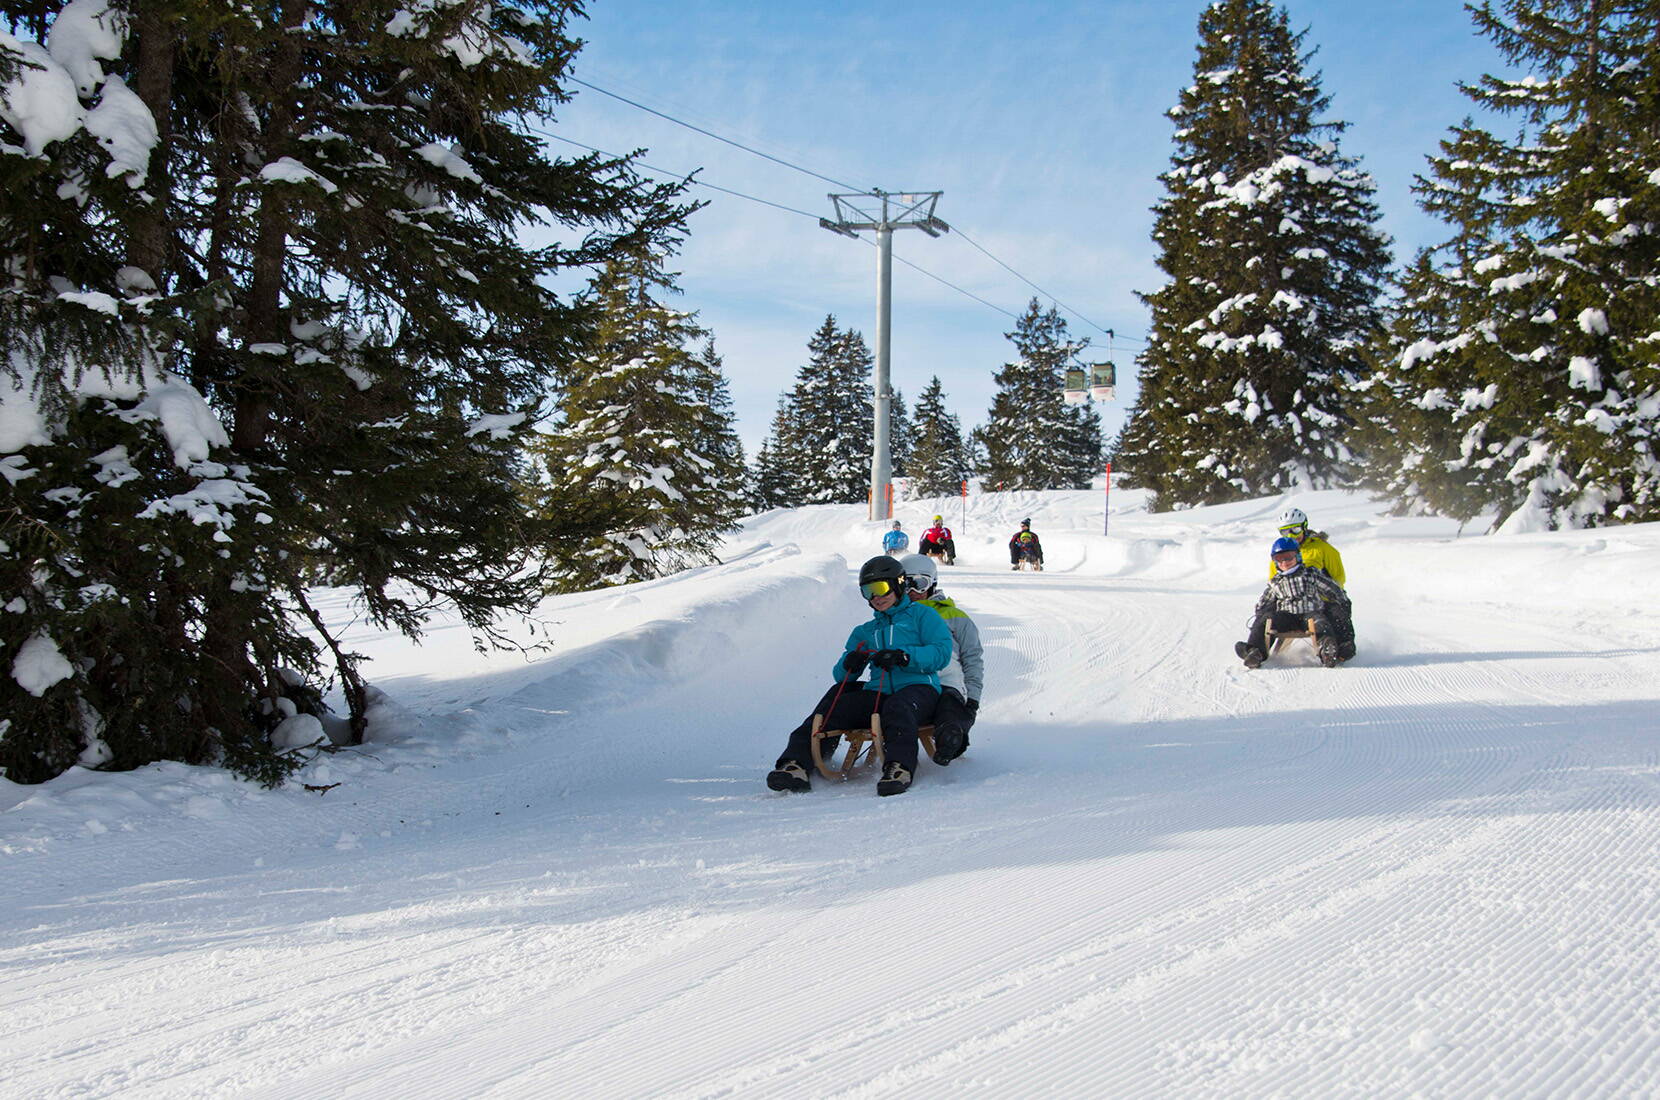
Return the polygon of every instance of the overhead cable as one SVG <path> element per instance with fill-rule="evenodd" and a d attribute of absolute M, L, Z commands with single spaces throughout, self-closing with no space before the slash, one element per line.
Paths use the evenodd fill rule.
<path fill-rule="evenodd" d="M 810 219 L 817 223 L 820 219 L 820 215 L 694 178 L 693 174 L 663 169 L 638 161 L 630 161 L 634 166 L 667 178 L 679 180 Z M 1005 316 L 1018 320 L 1019 315 L 993 303 L 895 253 L 893 258 L 923 275 Z M 603 156 L 621 160 L 627 157 L 538 128 L 530 127 L 531 131 L 545 138 L 562 142 Z M 858 237 L 863 243 L 876 248 L 874 242 Z M 1118 339 L 1136 339 L 1131 337 L 1114 336 Z M 1031 284 L 1047 297 L 1053 297 Z"/>
<path fill-rule="evenodd" d="M 953 231 L 963 240 L 1060 307 L 1105 334 L 1110 338 L 1116 338 L 1114 330 L 1101 326 L 1060 300 L 983 247 L 962 231 L 960 224 L 953 222 Z"/>
<path fill-rule="evenodd" d="M 866 194 L 877 194 L 875 188 L 862 188 L 830 177 L 713 132 L 571 75 L 572 82 L 719 141 L 791 169 L 846 189 Z M 1119 337 L 1114 330 L 1098 324 L 1074 308 L 1063 302 L 972 239 L 953 222 L 953 230 L 974 248 L 1064 310 L 1112 339 L 1124 339 L 1142 343 L 1146 341 L 1131 337 Z M 907 261 L 901 261 L 936 280 L 1003 313 L 1008 312 Z M 800 214 L 805 212 L 708 184 L 703 185 L 715 189 Z"/>
<path fill-rule="evenodd" d="M 694 178 L 691 174 L 681 173 L 654 167 L 639 161 L 630 161 L 635 166 L 660 175 L 727 194 L 812 219 L 817 220 L 818 215 Z M 567 138 L 531 127 L 533 132 L 550 139 L 567 143 L 613 159 L 627 159 L 622 156 Z"/>
<path fill-rule="evenodd" d="M 832 178 L 715 133 L 578 78 L 571 76 L 570 81 L 671 122 L 796 171 L 804 173 L 844 189 L 868 194 L 873 192 L 871 188 L 854 185 Z"/>

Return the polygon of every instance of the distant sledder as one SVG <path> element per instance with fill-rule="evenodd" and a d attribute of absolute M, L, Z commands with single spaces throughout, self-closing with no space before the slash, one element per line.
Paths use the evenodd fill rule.
<path fill-rule="evenodd" d="M 932 518 L 932 525 L 922 534 L 918 547 L 918 553 L 937 559 L 947 565 L 955 565 L 955 548 L 951 530 L 943 524 L 943 517 L 935 514 Z"/>
<path fill-rule="evenodd" d="M 1308 637 L 1324 667 L 1332 667 L 1355 655 L 1351 602 L 1343 588 L 1324 572 L 1305 567 L 1296 540 L 1284 536 L 1274 543 L 1269 554 L 1276 571 L 1255 606 L 1248 640 L 1236 643 L 1235 651 L 1247 668 L 1255 669 L 1292 638 Z"/>
<path fill-rule="evenodd" d="M 917 766 L 919 730 L 933 720 L 940 691 L 939 672 L 951 661 L 952 635 L 938 611 L 908 598 L 902 563 L 885 555 L 866 561 L 859 572 L 860 590 L 873 612 L 872 619 L 852 629 L 833 673 L 838 682 L 826 691 L 810 716 L 791 732 L 786 748 L 767 777 L 768 788 L 778 791 L 808 791 L 811 785 L 807 768 L 835 752 L 833 744 L 826 754 L 821 744 L 823 730 L 861 731 L 875 759 L 886 759 L 876 793 L 887 797 L 908 790 Z M 873 673 L 869 683 L 859 681 L 868 667 Z M 849 759 L 841 774 L 845 777 L 854 760 Z"/>
<path fill-rule="evenodd" d="M 1018 571 L 1025 567 L 1035 571 L 1043 571 L 1043 554 L 1040 540 L 1036 534 L 1030 530 L 1031 520 L 1027 518 L 1021 521 L 1020 529 L 1010 540 L 1009 545 L 1011 568 Z"/>
<path fill-rule="evenodd" d="M 882 544 L 884 552 L 896 558 L 904 555 L 909 545 L 909 537 L 902 529 L 901 521 L 895 520 L 892 524 L 891 529 L 883 535 Z"/>

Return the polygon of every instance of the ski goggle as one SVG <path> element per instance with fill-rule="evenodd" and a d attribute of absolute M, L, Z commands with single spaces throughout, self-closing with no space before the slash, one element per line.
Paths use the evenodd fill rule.
<path fill-rule="evenodd" d="M 896 592 L 895 586 L 886 580 L 877 580 L 860 585 L 860 590 L 866 600 Z"/>
<path fill-rule="evenodd" d="M 909 588 L 916 591 L 926 591 L 933 585 L 933 579 L 923 574 L 907 574 L 906 581 Z"/>
<path fill-rule="evenodd" d="M 1307 529 L 1305 524 L 1295 524 L 1293 525 L 1283 526 L 1278 529 L 1280 534 L 1284 536 L 1299 539 L 1303 537 Z"/>
<path fill-rule="evenodd" d="M 1284 571 L 1300 563 L 1300 556 L 1289 553 L 1282 553 L 1278 555 L 1274 555 L 1272 559 L 1278 568 Z"/>

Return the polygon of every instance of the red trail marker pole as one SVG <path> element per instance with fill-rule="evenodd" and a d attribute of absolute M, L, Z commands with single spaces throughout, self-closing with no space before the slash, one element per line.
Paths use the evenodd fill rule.
<path fill-rule="evenodd" d="M 1112 465 L 1111 461 L 1107 461 L 1105 465 L 1104 521 L 1103 526 L 1103 535 L 1109 534 L 1110 516 L 1110 496 Z"/>

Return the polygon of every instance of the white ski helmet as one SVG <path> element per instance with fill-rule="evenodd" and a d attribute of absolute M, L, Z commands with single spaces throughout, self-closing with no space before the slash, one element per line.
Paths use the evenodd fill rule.
<path fill-rule="evenodd" d="M 910 589 L 926 594 L 932 592 L 937 583 L 937 564 L 933 558 L 919 554 L 910 554 L 900 559 L 900 564 L 906 575 L 906 582 Z"/>
<path fill-rule="evenodd" d="M 1292 507 L 1283 511 L 1279 516 L 1278 527 L 1282 529 L 1289 527 L 1300 527 L 1307 528 L 1309 522 L 1305 513 L 1298 508 Z"/>

